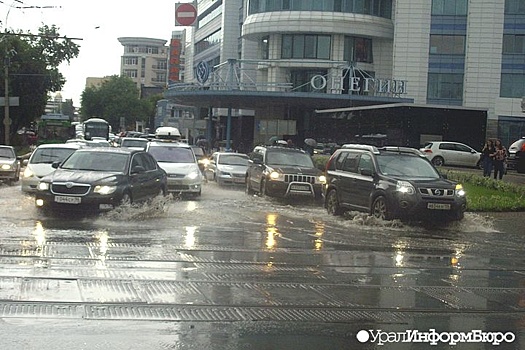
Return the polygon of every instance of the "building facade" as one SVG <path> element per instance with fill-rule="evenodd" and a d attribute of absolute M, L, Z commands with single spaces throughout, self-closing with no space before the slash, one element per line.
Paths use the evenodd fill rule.
<path fill-rule="evenodd" d="M 166 46 L 167 40 L 150 38 L 134 37 L 122 37 L 117 39 L 122 45 L 124 49 L 124 53 L 121 57 L 121 64 L 120 75 L 130 77 L 137 85 L 141 95 L 143 91 L 162 93 L 166 86 L 168 81 L 168 60 L 169 48 Z"/>
<path fill-rule="evenodd" d="M 473 129 L 487 137 L 499 137 L 506 146 L 525 134 L 525 116 L 522 109 L 522 98 L 525 94 L 525 0 L 239 0 L 198 0 L 198 23 L 192 32 L 186 51 L 186 68 L 185 91 L 172 85 L 165 96 L 171 99 L 193 101 L 195 105 L 208 108 L 213 117 L 240 119 L 244 116 L 252 116 L 254 121 L 254 143 L 263 140 L 261 125 L 268 125 L 267 120 L 294 120 L 298 137 L 314 136 L 320 119 L 317 111 L 332 108 L 350 108 L 345 117 L 352 126 L 352 115 L 358 114 L 364 119 L 373 119 L 379 110 L 373 108 L 403 102 L 433 109 L 431 114 L 448 113 L 447 121 L 435 126 L 432 131 L 421 129 L 421 133 L 430 133 L 436 137 L 447 138 L 447 130 L 461 123 L 461 113 L 481 112 L 482 118 L 472 117 Z M 384 126 L 376 125 L 376 131 L 371 126 L 370 132 L 385 132 Z M 321 124 L 329 123 L 337 116 L 335 112 Z M 433 121 L 421 117 L 422 126 Z M 188 83 L 194 83 L 194 91 L 188 92 Z M 395 128 L 406 128 L 406 121 Z M 287 131 L 286 137 L 293 137 L 293 132 Z M 213 95 L 210 90 L 224 91 Z M 345 132 L 352 134 L 353 126 Z"/>

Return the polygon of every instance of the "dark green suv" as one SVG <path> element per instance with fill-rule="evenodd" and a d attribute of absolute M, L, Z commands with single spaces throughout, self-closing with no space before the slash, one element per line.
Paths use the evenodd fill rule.
<path fill-rule="evenodd" d="M 322 171 L 316 168 L 310 155 L 299 149 L 276 146 L 257 146 L 250 154 L 249 165 L 246 174 L 246 192 L 249 194 L 256 192 L 262 195 L 277 197 L 290 197 L 305 196 L 320 199 L 322 195 L 322 185 L 324 178 Z"/>
<path fill-rule="evenodd" d="M 467 205 L 465 193 L 461 185 L 455 182 L 445 179 L 419 150 L 405 147 L 383 147 L 379 148 L 367 145 L 347 144 L 335 152 L 328 161 L 326 169 L 326 184 L 323 189 L 325 196 L 325 206 L 328 212 L 334 215 L 338 215 L 348 210 L 363 211 L 383 220 L 398 219 L 406 219 L 423 220 L 434 219 L 450 221 L 462 219 Z"/>

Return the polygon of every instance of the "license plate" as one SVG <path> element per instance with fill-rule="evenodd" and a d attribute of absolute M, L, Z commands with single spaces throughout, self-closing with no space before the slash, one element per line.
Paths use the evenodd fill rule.
<path fill-rule="evenodd" d="M 244 183 L 245 181 L 245 179 L 243 178 L 235 178 L 232 180 L 236 183 Z"/>
<path fill-rule="evenodd" d="M 293 190 L 306 191 L 310 191 L 310 187 L 307 185 L 291 185 L 290 189 Z"/>
<path fill-rule="evenodd" d="M 80 197 L 64 196 L 55 196 L 55 202 L 59 203 L 72 204 L 79 204 L 81 203 L 81 199 Z"/>
<path fill-rule="evenodd" d="M 449 210 L 451 209 L 451 205 L 450 204 L 438 203 L 428 203 L 427 206 L 428 209 L 439 210 Z"/>

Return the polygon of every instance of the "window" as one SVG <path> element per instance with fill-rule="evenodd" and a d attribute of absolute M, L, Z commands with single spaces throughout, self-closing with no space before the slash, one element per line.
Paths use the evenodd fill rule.
<path fill-rule="evenodd" d="M 351 153 L 349 152 L 344 160 L 342 168 L 343 171 L 357 173 L 357 167 L 359 158 L 358 154 Z"/>
<path fill-rule="evenodd" d="M 220 44 L 221 40 L 222 31 L 218 30 L 212 34 L 196 43 L 195 46 L 195 54 L 201 53 L 209 48 L 217 45 Z"/>
<path fill-rule="evenodd" d="M 432 0 L 432 15 L 442 15 L 467 16 L 467 6 L 468 0 Z"/>
<path fill-rule="evenodd" d="M 448 143 L 442 143 L 439 145 L 439 149 L 450 150 L 455 150 L 455 148 L 454 144 Z"/>
<path fill-rule="evenodd" d="M 132 78 L 136 78 L 138 77 L 137 70 L 124 70 L 124 75 L 129 77 Z"/>
<path fill-rule="evenodd" d="M 372 40 L 367 38 L 356 37 L 350 36 L 345 36 L 344 48 L 343 59 L 350 62 L 356 62 L 373 63 L 372 48 Z"/>
<path fill-rule="evenodd" d="M 269 59 L 269 36 L 266 36 L 262 38 L 261 43 L 261 48 L 262 58 L 265 59 Z"/>
<path fill-rule="evenodd" d="M 525 1 L 523 0 L 505 0 L 505 14 L 525 14 Z"/>
<path fill-rule="evenodd" d="M 362 170 L 374 171 L 373 170 L 373 162 L 371 156 L 367 154 L 362 154 L 359 160 L 359 164 L 358 168 L 360 174 Z"/>
<path fill-rule="evenodd" d="M 430 35 L 430 54 L 452 54 L 461 55 L 465 54 L 465 36 L 459 35 Z"/>
<path fill-rule="evenodd" d="M 282 35 L 282 45 L 281 54 L 282 58 L 290 58 L 301 59 L 305 58 L 314 59 L 330 59 L 331 43 L 331 37 L 327 35 L 307 35 L 298 34 L 294 35 Z"/>
<path fill-rule="evenodd" d="M 301 92 L 313 92 L 311 91 L 320 92 L 326 92 L 326 86 L 322 89 L 315 89 L 311 84 L 312 79 L 316 76 L 320 75 L 326 78 L 327 74 L 327 70 L 294 70 L 290 72 L 291 76 L 291 80 L 294 91 Z"/>
<path fill-rule="evenodd" d="M 127 65 L 137 65 L 138 63 L 138 57 L 125 57 L 124 60 L 124 64 Z"/>
<path fill-rule="evenodd" d="M 525 94 L 525 74 L 513 73 L 515 74 L 502 74 L 501 76 L 500 97 L 513 98 L 522 98 Z"/>
<path fill-rule="evenodd" d="M 463 91 L 463 74 L 455 74 L 429 73 L 428 78 L 428 90 L 427 94 L 429 99 L 450 99 L 461 100 Z"/>
<path fill-rule="evenodd" d="M 525 39 L 525 35 L 504 35 L 503 38 L 503 54 L 525 54 L 525 47 L 524 43 Z"/>

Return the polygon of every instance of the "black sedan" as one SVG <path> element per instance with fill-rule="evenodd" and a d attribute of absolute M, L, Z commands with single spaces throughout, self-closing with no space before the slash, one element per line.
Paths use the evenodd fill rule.
<path fill-rule="evenodd" d="M 42 178 L 38 185 L 35 199 L 36 207 L 46 211 L 69 211 L 96 212 L 110 210 L 121 204 L 145 201 L 158 195 L 167 193 L 167 175 L 158 165 L 154 158 L 146 152 L 141 150 L 114 148 L 87 148 L 76 151 L 60 164 L 58 162 L 53 164 L 54 172 Z"/>

